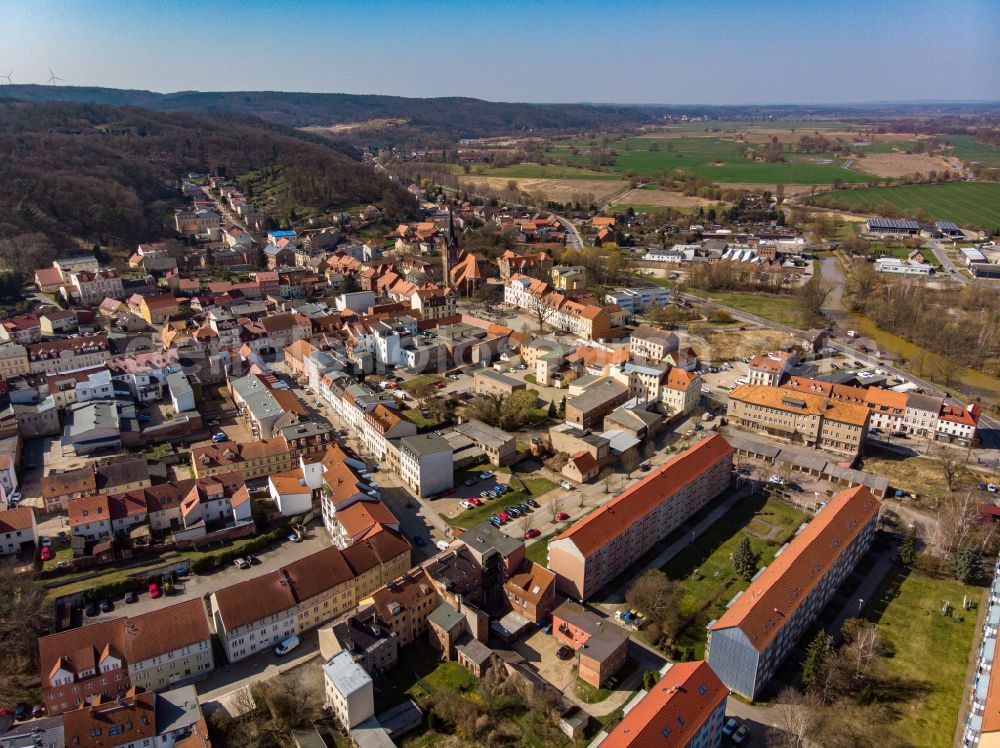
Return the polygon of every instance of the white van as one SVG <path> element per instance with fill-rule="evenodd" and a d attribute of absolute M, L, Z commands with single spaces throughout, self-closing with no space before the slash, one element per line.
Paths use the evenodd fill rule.
<path fill-rule="evenodd" d="M 274 653 L 278 656 L 283 656 L 290 652 L 299 646 L 300 640 L 298 636 L 293 635 L 280 642 L 275 648 Z"/>
<path fill-rule="evenodd" d="M 448 550 L 450 546 L 448 542 L 444 540 L 439 540 L 436 542 L 436 546 L 439 550 L 444 551 Z"/>

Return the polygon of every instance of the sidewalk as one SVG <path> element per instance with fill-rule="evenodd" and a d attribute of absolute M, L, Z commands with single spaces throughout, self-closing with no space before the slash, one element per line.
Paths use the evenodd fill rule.
<path fill-rule="evenodd" d="M 738 490 L 732 494 L 694 527 L 686 527 L 684 536 L 679 538 L 661 552 L 657 557 L 633 574 L 633 578 L 637 578 L 647 571 L 660 568 L 677 555 L 724 516 L 736 503 L 750 495 L 750 490 L 745 488 Z M 616 590 L 599 605 L 610 613 L 619 605 L 624 602 L 624 590 Z"/>

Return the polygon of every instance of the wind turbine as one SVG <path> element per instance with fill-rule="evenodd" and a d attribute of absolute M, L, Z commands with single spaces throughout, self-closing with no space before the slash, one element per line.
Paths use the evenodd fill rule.
<path fill-rule="evenodd" d="M 59 77 L 55 76 L 54 72 L 53 72 L 51 67 L 49 67 L 50 77 L 48 81 L 49 84 L 53 84 L 57 81 L 65 82 L 65 80 Z"/>
<path fill-rule="evenodd" d="M 13 83 L 12 78 L 13 69 L 11 69 L 8 75 L 0 75 L 0 78 L 6 79 L 6 80 L 8 84 L 12 84 Z"/>

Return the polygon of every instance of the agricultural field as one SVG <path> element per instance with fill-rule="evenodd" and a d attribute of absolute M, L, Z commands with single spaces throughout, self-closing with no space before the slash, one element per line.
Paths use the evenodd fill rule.
<path fill-rule="evenodd" d="M 654 177 L 662 174 L 671 175 L 681 172 L 705 178 L 718 183 L 789 184 L 830 184 L 836 180 L 851 183 L 864 183 L 872 180 L 873 176 L 851 168 L 844 168 L 844 160 L 830 154 L 786 154 L 786 162 L 770 163 L 748 159 L 741 154 L 746 145 L 737 141 L 718 137 L 656 137 L 647 136 L 630 138 L 608 144 L 608 149 L 617 152 L 614 165 L 606 168 L 615 173 L 623 174 L 633 173 L 642 177 Z M 550 146 L 549 155 L 583 167 L 590 167 L 590 157 L 586 151 L 589 146 L 582 141 L 560 141 Z"/>
<path fill-rule="evenodd" d="M 904 216 L 913 216 L 920 210 L 929 219 L 949 220 L 962 225 L 983 227 L 991 231 L 1000 226 L 1000 183 L 963 182 L 959 183 L 897 186 L 838 191 L 815 196 L 808 201 L 817 205 L 863 212 L 878 212 L 880 206 L 889 205 L 894 212 Z"/>
<path fill-rule="evenodd" d="M 990 169 L 1000 169 L 1000 147 L 993 146 L 979 141 L 972 136 L 964 136 L 951 135 L 943 137 L 951 147 L 953 155 L 971 163 L 975 163 Z"/>

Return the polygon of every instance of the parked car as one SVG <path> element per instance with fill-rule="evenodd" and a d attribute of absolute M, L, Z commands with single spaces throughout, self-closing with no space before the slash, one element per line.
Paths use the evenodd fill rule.
<path fill-rule="evenodd" d="M 482 506 L 484 502 L 483 499 L 475 497 L 470 497 L 469 501 L 472 505 L 477 507 Z"/>
<path fill-rule="evenodd" d="M 19 721 L 28 719 L 32 709 L 30 704 L 22 701 L 17 703 L 14 710 L 14 716 L 15 720 Z"/>
<path fill-rule="evenodd" d="M 998 486 L 993 483 L 988 483 L 987 486 L 987 491 L 991 493 L 997 493 L 998 489 L 997 487 Z"/>
<path fill-rule="evenodd" d="M 84 610 L 84 615 L 87 617 L 95 617 L 98 613 L 98 609 L 95 603 L 90 602 L 85 605 Z"/>
<path fill-rule="evenodd" d="M 41 704 L 36 704 L 32 709 L 32 718 L 40 718 L 46 716 L 47 711 L 45 706 Z"/>
<path fill-rule="evenodd" d="M 725 723 L 722 730 L 723 734 L 727 736 L 731 736 L 735 731 L 739 724 L 738 720 L 735 718 L 730 718 Z"/>
<path fill-rule="evenodd" d="M 573 649 L 567 645 L 562 645 L 556 652 L 556 656 L 561 660 L 568 660 L 572 658 L 573 654 Z"/>
<path fill-rule="evenodd" d="M 569 519 L 568 513 L 564 512 L 557 512 L 554 518 L 557 521 L 563 521 Z"/>
<path fill-rule="evenodd" d="M 159 587 L 156 583 L 150 583 L 148 587 L 148 592 L 151 599 L 155 599 L 159 598 L 162 594 Z"/>
<path fill-rule="evenodd" d="M 505 523 L 511 519 L 511 515 L 507 511 L 501 512 L 497 515 L 502 523 Z"/>
<path fill-rule="evenodd" d="M 292 635 L 281 642 L 276 646 L 274 651 L 277 656 L 283 656 L 290 652 L 299 646 L 300 641 L 298 636 Z"/>
<path fill-rule="evenodd" d="M 541 531 L 536 528 L 529 528 L 525 533 L 524 537 L 527 539 L 531 539 L 537 537 L 541 535 Z"/>
<path fill-rule="evenodd" d="M 870 428 L 869 431 L 869 435 L 876 436 L 881 435 L 882 431 L 878 428 Z"/>
<path fill-rule="evenodd" d="M 479 476 L 479 480 L 484 481 L 488 480 L 494 477 L 495 473 L 492 471 L 483 471 Z"/>
<path fill-rule="evenodd" d="M 769 482 L 776 485 L 784 485 L 785 481 L 780 475 L 775 474 L 770 477 Z"/>
<path fill-rule="evenodd" d="M 44 536 L 40 539 L 40 543 L 42 547 L 51 547 L 52 543 L 51 537 Z"/>
<path fill-rule="evenodd" d="M 215 443 L 222 443 L 228 441 L 229 439 L 228 435 L 223 432 L 218 432 L 212 436 L 212 441 Z"/>
<path fill-rule="evenodd" d="M 732 740 L 734 744 L 740 744 L 749 736 L 750 728 L 745 724 L 739 727 L 732 735 Z"/>
<path fill-rule="evenodd" d="M 503 523 L 497 516 L 492 516 L 488 521 L 490 524 L 499 529 Z M 446 550 L 445 548 L 441 550 Z"/>
<path fill-rule="evenodd" d="M 569 481 L 564 479 L 559 482 L 560 487 L 566 490 L 572 490 L 573 484 Z"/>
<path fill-rule="evenodd" d="M 124 597 L 125 604 L 132 604 L 138 602 L 138 595 L 133 591 L 128 591 Z"/>
<path fill-rule="evenodd" d="M 413 543 L 419 547 L 423 547 L 426 546 L 426 542 L 422 535 L 413 535 L 412 539 Z"/>
<path fill-rule="evenodd" d="M 46 546 L 41 548 L 40 553 L 40 560 L 44 562 L 50 560 L 52 556 L 51 548 Z"/>
<path fill-rule="evenodd" d="M 99 606 L 101 612 L 112 612 L 114 609 L 114 604 L 110 599 L 106 598 L 100 601 Z"/>
<path fill-rule="evenodd" d="M 208 425 L 211 426 L 218 426 L 220 422 L 218 419 L 212 419 L 208 421 Z"/>
<path fill-rule="evenodd" d="M 480 498 L 489 500 L 495 497 L 493 493 L 489 491 L 482 491 L 479 495 Z"/>
<path fill-rule="evenodd" d="M 518 509 L 514 507 L 509 507 L 506 512 L 509 516 L 515 518 L 520 517 L 522 513 Z"/>
<path fill-rule="evenodd" d="M 239 558 L 234 559 L 234 565 L 242 570 L 249 569 L 251 565 L 248 561 L 242 557 L 237 557 Z"/>
<path fill-rule="evenodd" d="M 526 503 L 530 506 L 534 508 L 540 508 L 540 504 L 535 500 L 530 498 L 526 500 Z"/>
<path fill-rule="evenodd" d="M 259 558 L 252 554 L 245 554 L 244 559 L 252 565 L 259 565 L 261 562 Z"/>
<path fill-rule="evenodd" d="M 438 540 L 435 544 L 438 550 L 445 551 L 450 547 L 448 542 L 444 540 Z"/>
<path fill-rule="evenodd" d="M 433 387 L 439 390 L 444 388 L 447 385 L 443 382 L 440 382 L 440 381 L 433 384 Z"/>
<path fill-rule="evenodd" d="M 471 509 L 475 506 L 468 500 L 463 500 L 460 502 L 460 506 L 465 509 Z"/>
<path fill-rule="evenodd" d="M 440 496 L 444 497 L 452 495 L 454 493 L 455 489 L 451 487 L 444 489 L 440 494 Z"/>
<path fill-rule="evenodd" d="M 464 485 L 468 487 L 472 486 L 477 484 L 479 480 L 477 477 L 470 477 L 464 481 Z"/>
<path fill-rule="evenodd" d="M 795 491 L 799 491 L 799 492 L 803 490 L 801 486 L 798 484 L 794 482 L 789 482 L 787 485 L 789 489 Z"/>

